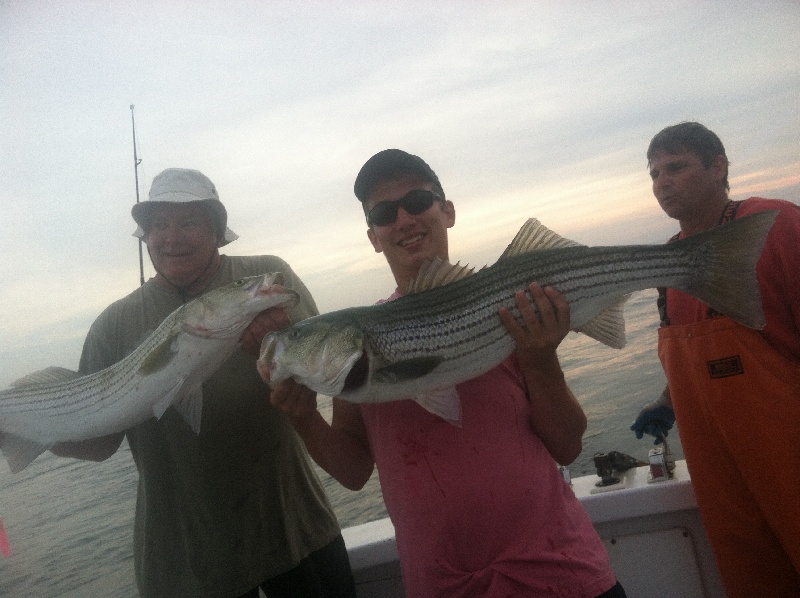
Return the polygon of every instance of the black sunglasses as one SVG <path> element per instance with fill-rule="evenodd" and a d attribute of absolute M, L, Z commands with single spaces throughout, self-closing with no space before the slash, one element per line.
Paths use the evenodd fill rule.
<path fill-rule="evenodd" d="M 386 226 L 395 222 L 397 218 L 399 208 L 401 207 L 410 214 L 415 215 L 421 214 L 431 208 L 435 200 L 444 201 L 441 196 L 431 191 L 423 189 L 418 189 L 411 191 L 397 200 L 382 202 L 374 206 L 369 212 L 367 216 L 367 220 L 370 225 L 379 226 Z"/>

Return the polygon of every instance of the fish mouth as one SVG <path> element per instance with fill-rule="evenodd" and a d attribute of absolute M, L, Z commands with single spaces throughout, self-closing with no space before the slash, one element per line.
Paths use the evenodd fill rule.
<path fill-rule="evenodd" d="M 265 276 L 265 280 L 271 285 L 283 285 L 285 282 L 285 275 L 281 272 L 275 272 L 273 273 L 267 273 Z"/>
<path fill-rule="evenodd" d="M 369 379 L 370 356 L 367 350 L 360 346 L 360 342 L 351 344 L 347 338 L 343 339 L 338 338 L 334 331 L 311 327 L 311 337 L 302 322 L 287 329 L 267 333 L 262 342 L 257 363 L 257 369 L 263 380 L 269 383 L 278 383 L 290 378 L 321 394 L 334 397 L 346 390 L 355 389 L 365 385 Z"/>
<path fill-rule="evenodd" d="M 369 371 L 369 358 L 366 352 L 362 351 L 361 355 L 353 364 L 345 379 L 342 392 L 346 392 L 354 391 L 362 387 L 367 382 Z"/>
<path fill-rule="evenodd" d="M 272 371 L 275 366 L 275 360 L 283 351 L 283 344 L 272 334 L 267 334 L 263 340 L 259 358 L 256 364 L 257 369 L 263 380 L 268 383 L 281 381 L 278 376 L 274 376 Z"/>
<path fill-rule="evenodd" d="M 299 303 L 299 296 L 292 290 L 284 286 L 285 277 L 282 272 L 266 273 L 256 292 L 259 297 L 278 297 L 285 296 L 284 300 L 272 306 L 289 309 L 295 306 Z"/>

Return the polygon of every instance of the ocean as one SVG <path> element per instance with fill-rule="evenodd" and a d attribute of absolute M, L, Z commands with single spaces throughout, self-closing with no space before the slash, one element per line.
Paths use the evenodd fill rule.
<path fill-rule="evenodd" d="M 133 575 L 132 526 L 138 474 L 125 442 L 115 456 L 100 464 L 56 457 L 47 452 L 17 475 L 10 474 L 5 464 L 0 465 L 0 516 L 4 521 L 13 552 L 10 558 L 0 559 L 0 596 L 12 598 L 134 598 L 138 596 Z M 594 474 L 593 456 L 599 452 L 619 451 L 645 461 L 653 439 L 636 440 L 629 427 L 642 405 L 656 399 L 666 383 L 656 352 L 658 319 L 653 289 L 633 294 L 625 309 L 628 344 L 621 350 L 613 350 L 585 336 L 571 332 L 558 351 L 568 382 L 587 414 L 588 424 L 581 456 L 569 467 L 572 477 Z M 318 469 L 342 528 L 387 516 L 375 474 L 361 492 L 349 491 Z M 671 450 L 677 459 L 684 458 L 676 429 L 669 436 Z M 329 417 L 330 401 L 321 403 L 321 411 Z"/>

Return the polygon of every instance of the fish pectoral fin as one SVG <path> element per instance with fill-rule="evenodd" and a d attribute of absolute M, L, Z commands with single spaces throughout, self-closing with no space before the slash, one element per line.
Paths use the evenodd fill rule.
<path fill-rule="evenodd" d="M 15 387 L 22 387 L 40 384 L 48 384 L 64 382 L 76 379 L 81 376 L 78 372 L 61 367 L 55 366 L 51 366 L 27 375 L 13 382 L 10 386 Z"/>
<path fill-rule="evenodd" d="M 541 224 L 539 220 L 534 218 L 529 218 L 525 223 L 501 256 L 498 261 L 518 255 L 541 250 L 578 246 L 581 244 L 563 237 Z"/>
<path fill-rule="evenodd" d="M 195 434 L 199 434 L 201 426 L 202 405 L 203 401 L 202 386 L 198 386 L 189 392 L 183 394 L 179 400 L 174 405 L 176 409 L 191 428 Z"/>
<path fill-rule="evenodd" d="M 176 332 L 171 334 L 162 342 L 151 350 L 142 361 L 138 372 L 143 376 L 157 372 L 167 366 L 178 353 L 174 343 L 180 333 Z"/>
<path fill-rule="evenodd" d="M 414 397 L 414 401 L 418 403 L 421 407 L 458 427 L 462 427 L 462 415 L 460 398 L 456 389 L 452 387 L 447 389 L 427 393 Z"/>
<path fill-rule="evenodd" d="M 580 332 L 612 348 L 619 349 L 623 348 L 626 343 L 624 313 L 624 306 L 630 295 L 626 295 L 618 299 L 611 305 L 602 311 L 594 318 L 589 322 L 583 326 L 575 329 L 576 332 Z"/>
<path fill-rule="evenodd" d="M 32 440 L 15 435 L 11 433 L 3 432 L 0 447 L 8 463 L 12 473 L 17 473 L 23 469 L 40 455 L 50 448 L 49 444 L 42 444 Z"/>
<path fill-rule="evenodd" d="M 416 379 L 425 376 L 438 366 L 444 359 L 433 355 L 432 357 L 426 357 L 414 358 L 402 361 L 396 362 L 378 369 L 374 373 L 373 380 L 383 383 L 398 383 Z"/>

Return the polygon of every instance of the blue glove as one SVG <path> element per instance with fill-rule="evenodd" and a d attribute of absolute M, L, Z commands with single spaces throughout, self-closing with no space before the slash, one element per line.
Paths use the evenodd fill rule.
<path fill-rule="evenodd" d="M 654 445 L 658 445 L 662 442 L 662 438 L 667 436 L 668 432 L 672 427 L 675 422 L 675 415 L 672 407 L 665 405 L 661 405 L 651 409 L 646 409 L 641 412 L 635 421 L 629 428 L 635 432 L 637 439 L 642 439 L 643 435 L 647 434 L 655 437 Z"/>

